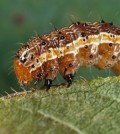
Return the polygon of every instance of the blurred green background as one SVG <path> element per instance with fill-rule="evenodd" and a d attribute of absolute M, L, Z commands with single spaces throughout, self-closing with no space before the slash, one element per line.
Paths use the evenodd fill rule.
<path fill-rule="evenodd" d="M 43 34 L 54 30 L 53 25 L 57 28 L 60 28 L 70 24 L 75 21 L 77 20 L 94 22 L 103 19 L 106 21 L 113 21 L 114 25 L 119 25 L 120 23 L 120 1 L 118 0 L 63 0 L 10 0 L 0 0 L 0 64 L 0 93 L 4 95 L 4 91 L 11 92 L 11 88 L 12 88 L 19 91 L 20 87 L 16 79 L 13 68 L 13 59 L 16 52 L 21 46 L 22 45 L 18 43 L 25 43 L 29 39 L 34 36 L 35 36 L 35 33 Z M 94 68 L 95 67 L 89 68 L 84 68 L 82 67 L 76 77 L 76 79 L 80 79 L 80 75 L 81 76 L 87 79 L 93 79 L 99 77 L 106 77 L 112 75 L 114 75 L 111 70 L 108 70 L 100 71 Z M 56 81 L 60 81 L 58 77 Z"/>

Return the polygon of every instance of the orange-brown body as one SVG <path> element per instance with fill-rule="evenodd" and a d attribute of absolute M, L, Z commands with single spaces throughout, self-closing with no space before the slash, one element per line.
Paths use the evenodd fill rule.
<path fill-rule="evenodd" d="M 15 57 L 14 62 L 14 69 L 19 82 L 21 86 L 28 85 L 33 79 L 40 80 L 45 79 L 45 85 L 47 86 L 48 90 L 52 84 L 52 82 L 56 77 L 59 73 L 65 78 L 69 85 L 71 84 L 74 76 L 78 70 L 80 66 L 85 66 L 87 67 L 95 65 L 97 68 L 101 69 L 112 68 L 118 76 L 120 73 L 120 28 L 118 27 L 113 26 L 111 23 L 107 23 L 102 21 L 102 22 L 91 23 L 87 22 L 88 23 L 82 22 L 77 22 L 67 27 L 65 27 L 49 34 L 41 35 L 43 36 L 38 36 L 33 39 L 29 41 L 23 46 L 20 48 Z"/>

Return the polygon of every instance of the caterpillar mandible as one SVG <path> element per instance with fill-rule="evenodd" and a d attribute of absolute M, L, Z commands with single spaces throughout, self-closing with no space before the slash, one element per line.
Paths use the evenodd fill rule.
<path fill-rule="evenodd" d="M 19 49 L 15 56 L 14 61 L 14 69 L 18 80 L 21 86 L 23 86 L 28 85 L 34 78 L 37 82 L 38 81 L 45 79 L 45 85 L 48 90 L 52 85 L 52 81 L 56 78 L 58 73 L 60 73 L 64 78 L 67 82 L 69 87 L 71 85 L 74 77 L 80 67 L 81 66 L 90 67 L 88 66 L 93 66 L 93 65 L 100 69 L 112 68 L 114 72 L 118 75 L 120 75 L 120 28 L 116 26 L 115 27 L 112 23 L 104 22 L 103 20 L 100 22 L 91 23 L 89 22 L 77 22 L 67 27 L 65 27 L 55 31 L 48 34 L 45 34 L 41 36 L 37 36 L 30 40 L 24 45 Z"/>

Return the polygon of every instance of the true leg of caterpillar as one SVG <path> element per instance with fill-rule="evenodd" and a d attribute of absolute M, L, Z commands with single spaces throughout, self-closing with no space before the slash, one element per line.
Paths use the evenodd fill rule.
<path fill-rule="evenodd" d="M 73 80 L 74 76 L 78 70 L 79 69 L 79 65 L 76 55 L 72 54 L 67 54 L 69 55 L 65 55 L 65 56 L 60 58 L 59 61 L 60 59 L 59 63 L 60 69 L 59 67 L 60 73 L 63 77 L 63 79 L 64 77 L 67 82 L 69 87 L 71 85 Z"/>
<path fill-rule="evenodd" d="M 69 74 L 65 76 L 65 78 L 68 84 L 68 88 L 72 83 L 73 79 L 73 75 L 71 74 Z"/>
<path fill-rule="evenodd" d="M 44 84 L 46 88 L 46 90 L 49 90 L 52 85 L 52 82 L 56 77 L 59 71 L 59 69 L 58 60 L 56 59 L 54 60 L 49 60 L 49 61 L 45 63 L 44 71 L 46 75 L 45 76 L 45 84 Z"/>
<path fill-rule="evenodd" d="M 44 62 L 43 65 L 38 68 L 34 71 L 32 73 L 33 78 L 37 79 L 36 80 L 36 82 L 34 83 L 35 89 L 39 81 L 45 79 L 45 84 L 44 85 L 46 88 L 46 90 L 49 90 L 52 84 L 52 80 L 54 80 L 58 73 L 59 68 L 58 64 L 57 59 L 55 60 L 49 60 L 48 62 Z"/>
<path fill-rule="evenodd" d="M 72 83 L 74 76 L 71 74 L 67 74 L 66 76 L 67 68 L 65 68 L 64 73 L 64 77 L 68 84 L 67 86 L 69 87 Z"/>
<path fill-rule="evenodd" d="M 45 83 L 44 86 L 46 87 L 46 91 L 48 91 L 52 85 L 52 80 L 50 79 L 45 79 Z"/>
<path fill-rule="evenodd" d="M 113 67 L 112 69 L 115 73 L 116 75 L 120 75 L 120 61 L 118 61 Z"/>
<path fill-rule="evenodd" d="M 38 89 L 38 85 L 39 81 L 44 79 L 45 77 L 43 67 L 44 69 L 44 64 L 31 73 L 32 75 L 35 80 L 34 84 L 33 82 L 33 88 L 32 86 L 31 90 L 35 90 Z"/>

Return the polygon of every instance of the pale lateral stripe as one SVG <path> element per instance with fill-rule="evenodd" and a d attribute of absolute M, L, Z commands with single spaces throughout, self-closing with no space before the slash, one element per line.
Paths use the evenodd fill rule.
<path fill-rule="evenodd" d="M 61 53 L 59 58 L 62 56 L 69 54 L 74 54 L 74 55 L 78 54 L 78 51 L 76 51 L 80 48 L 84 47 L 86 45 L 94 45 L 92 46 L 96 45 L 95 46 L 97 45 L 98 47 L 99 43 L 97 42 L 92 42 L 88 44 L 89 43 L 80 45 L 77 47 L 78 48 L 74 47 L 75 48 L 77 48 L 72 51 L 64 53 L 66 54 L 63 53 L 65 48 L 67 47 L 66 46 L 70 46 L 73 45 L 73 42 L 70 43 L 65 46 L 65 47 L 61 47 L 59 49 L 59 51 L 62 51 L 62 55 Z M 34 71 L 43 64 L 43 62 L 39 65 L 37 67 L 36 65 L 34 69 L 33 67 L 30 71 L 30 74 L 33 70 Z M 52 55 L 52 57 L 47 60 L 53 60 L 57 58 L 57 55 Z M 82 37 L 78 38 L 75 44 L 76 45 L 77 44 L 78 46 L 78 43 L 81 38 Z M 55 50 L 52 48 L 49 49 L 53 52 Z M 62 43 L 60 43 L 60 46 L 63 46 L 62 45 Z M 47 61 L 45 60 L 43 61 L 45 62 Z M 94 35 L 97 37 L 99 36 Z M 44 53 L 40 56 L 41 57 Z M 93 37 L 95 36 L 90 36 Z M 47 55 L 47 54 L 46 53 L 46 55 Z"/>

